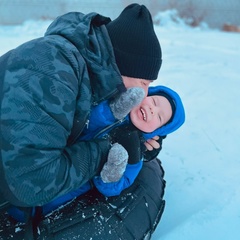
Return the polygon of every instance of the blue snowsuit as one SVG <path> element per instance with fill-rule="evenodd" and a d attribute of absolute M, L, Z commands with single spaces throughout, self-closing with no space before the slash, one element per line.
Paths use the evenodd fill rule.
<path fill-rule="evenodd" d="M 95 138 L 99 138 L 103 136 L 109 132 L 109 131 L 117 126 L 130 123 L 130 119 L 128 114 L 123 120 L 116 120 L 113 115 L 109 107 L 108 101 L 103 101 L 92 109 L 88 123 L 79 138 L 79 141 L 84 141 L 89 140 Z M 172 90 L 166 87 L 162 86 L 158 86 L 154 87 L 150 87 L 148 95 L 158 95 L 159 92 L 164 92 L 170 95 L 174 101 L 176 108 L 175 113 L 171 122 L 161 127 L 150 133 L 142 133 L 143 137 L 147 140 L 157 135 L 160 136 L 165 136 L 170 133 L 176 130 L 184 123 L 185 119 L 185 113 L 183 105 L 181 100 L 178 94 Z M 119 195 L 123 190 L 132 185 L 132 184 L 140 171 L 142 167 L 143 162 L 141 159 L 138 163 L 134 164 L 127 164 L 127 166 L 123 176 L 118 182 L 106 183 L 102 181 L 100 176 L 95 176 L 92 181 L 99 191 L 106 196 L 112 196 Z M 92 188 L 92 182 L 89 181 L 78 189 L 62 196 L 42 206 L 43 215 L 45 215 L 62 205 L 83 194 Z M 23 221 L 23 212 L 15 208 L 13 208 L 8 211 L 13 217 L 19 221 Z"/>

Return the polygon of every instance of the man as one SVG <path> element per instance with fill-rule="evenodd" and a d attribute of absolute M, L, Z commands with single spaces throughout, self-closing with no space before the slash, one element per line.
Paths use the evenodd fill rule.
<path fill-rule="evenodd" d="M 1 149 L 0 170 L 1 192 L 5 199 L 15 206 L 28 207 L 40 206 L 81 186 L 99 172 L 106 161 L 111 145 L 109 139 L 75 142 L 87 122 L 88 117 L 91 107 L 106 99 L 110 99 L 130 87 L 139 86 L 145 89 L 146 95 L 149 84 L 157 78 L 161 65 L 161 48 L 153 28 L 152 18 L 146 7 L 136 4 L 132 4 L 125 8 L 118 18 L 113 21 L 95 13 L 85 15 L 81 13 L 69 13 L 58 18 L 50 25 L 44 37 L 30 41 L 8 52 L 0 58 L 0 74 L 1 128 L 0 137 Z M 147 147 L 149 149 L 159 147 L 158 143 L 152 140 Z M 134 148 L 139 149 L 139 140 L 135 139 Z M 120 142 L 123 146 L 129 142 Z"/>

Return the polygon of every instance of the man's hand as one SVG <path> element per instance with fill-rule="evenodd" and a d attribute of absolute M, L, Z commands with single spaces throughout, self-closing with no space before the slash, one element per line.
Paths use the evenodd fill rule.
<path fill-rule="evenodd" d="M 104 165 L 102 170 L 100 174 L 101 177 L 103 182 L 107 183 L 111 182 L 115 182 L 119 181 L 121 177 L 122 177 L 127 165 L 128 159 L 128 154 L 124 147 L 117 143 L 115 143 L 110 150 L 108 155 L 108 159 L 106 163 Z"/>
<path fill-rule="evenodd" d="M 142 155 L 145 149 L 144 143 L 143 141 L 145 140 L 141 135 L 140 131 L 135 129 L 129 129 L 129 126 L 125 125 L 116 128 L 110 131 L 109 134 L 111 143 L 118 143 L 120 144 L 126 149 L 129 156 L 128 163 L 130 164 L 134 164 L 138 162 L 142 159 Z"/>
<path fill-rule="evenodd" d="M 132 109 L 133 108 L 141 103 L 145 96 L 145 92 L 143 88 L 138 87 L 134 87 L 132 88 L 128 88 L 126 92 L 124 92 L 110 102 L 110 108 L 113 114 L 116 119 L 121 119 L 125 117 Z"/>
<path fill-rule="evenodd" d="M 151 139 L 147 140 L 144 144 L 146 147 L 148 151 L 152 151 L 153 149 L 157 149 L 161 147 L 160 143 L 156 140 L 159 140 L 159 136 L 156 136 Z"/>

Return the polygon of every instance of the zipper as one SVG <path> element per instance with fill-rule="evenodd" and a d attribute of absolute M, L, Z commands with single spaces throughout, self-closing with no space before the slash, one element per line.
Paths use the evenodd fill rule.
<path fill-rule="evenodd" d="M 72 131 L 69 138 L 67 142 L 67 145 L 71 145 L 75 143 L 79 137 L 82 132 L 82 131 L 84 128 L 86 124 L 88 128 L 89 123 L 89 119 L 88 118 L 89 114 L 86 114 L 85 119 L 85 124 L 82 124 L 82 126 L 79 126 L 82 121 L 76 120 L 74 122 L 72 129 Z M 75 118 L 78 119 L 78 117 Z"/>
<path fill-rule="evenodd" d="M 93 106 L 95 106 L 102 102 L 102 101 L 110 99 L 113 97 L 114 97 L 123 92 L 127 90 L 126 89 L 124 85 L 122 85 L 119 83 L 116 88 L 107 95 L 105 95 L 105 96 L 98 99 L 98 101 L 94 101 L 93 104 Z"/>
<path fill-rule="evenodd" d="M 126 121 L 126 118 L 122 118 L 124 119 L 121 119 L 114 123 L 106 127 L 96 134 L 95 135 L 93 138 L 95 139 L 96 138 L 100 137 L 103 133 L 107 134 L 111 129 L 117 126 L 122 124 L 122 123 Z"/>
<path fill-rule="evenodd" d="M 74 125 L 72 129 L 74 128 L 75 133 L 70 135 L 71 136 L 68 141 L 67 144 L 68 145 L 74 144 L 79 137 L 82 132 L 82 131 L 86 125 L 87 129 L 88 129 L 89 125 L 89 119 L 87 119 L 89 117 L 89 114 L 87 114 L 86 119 L 85 117 L 86 121 L 82 128 L 77 129 L 79 130 L 77 132 L 75 129 L 79 128 L 77 127 L 78 123 L 79 125 L 79 120 L 76 120 Z M 95 135 L 93 138 L 97 138 L 98 137 L 105 131 L 107 131 L 111 128 L 119 124 L 119 125 L 127 119 L 122 119 L 105 128 Z M 105 97 L 104 99 L 100 99 L 98 102 L 100 102 L 106 99 L 108 99 L 120 92 L 120 91 L 118 88 L 116 89 L 106 96 Z M 98 104 L 96 101 L 91 104 L 94 106 L 98 105 Z"/>
<path fill-rule="evenodd" d="M 88 129 L 89 125 L 89 121 L 90 122 L 88 118 L 85 124 L 87 129 Z"/>

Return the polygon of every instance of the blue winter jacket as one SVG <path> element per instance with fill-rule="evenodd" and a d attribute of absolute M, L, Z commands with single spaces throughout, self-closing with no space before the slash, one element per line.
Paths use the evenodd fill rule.
<path fill-rule="evenodd" d="M 108 105 L 108 101 L 104 101 L 92 110 L 87 128 L 83 131 L 83 135 L 81 140 L 85 139 L 86 140 L 93 138 L 97 135 L 99 137 L 105 134 L 118 125 L 127 124 L 131 123 L 130 122 L 129 114 L 123 119 L 119 121 L 116 121 Z M 176 130 L 184 123 L 185 119 L 185 113 L 183 105 L 180 96 L 176 92 L 169 88 L 164 86 L 157 86 L 155 87 L 150 87 L 149 89 L 148 96 L 157 95 L 161 92 L 167 93 L 173 99 L 176 109 L 172 121 L 150 133 L 142 133 L 144 138 L 147 140 L 157 135 L 160 136 L 165 136 L 170 133 Z M 123 190 L 130 186 L 134 181 L 142 167 L 142 161 L 140 161 L 136 164 L 132 165 L 128 164 L 123 176 L 118 182 L 108 183 L 103 182 L 100 176 L 97 176 L 93 178 L 94 183 L 98 190 L 106 196 L 112 196 L 119 195 L 121 192 Z"/>

